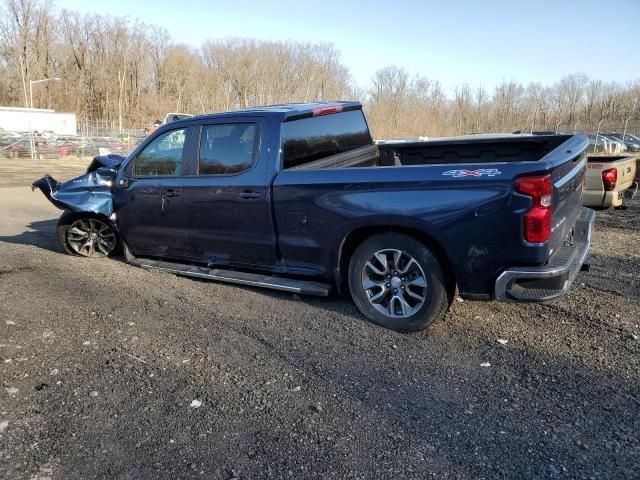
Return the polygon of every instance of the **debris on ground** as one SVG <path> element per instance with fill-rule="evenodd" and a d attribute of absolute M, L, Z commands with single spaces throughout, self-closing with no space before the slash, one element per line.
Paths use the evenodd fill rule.
<path fill-rule="evenodd" d="M 374 478 L 382 480 L 405 478 L 609 479 L 636 478 L 640 448 L 638 432 L 640 377 L 640 241 L 640 209 L 632 202 L 628 211 L 598 212 L 590 256 L 591 272 L 581 272 L 565 297 L 546 304 L 521 304 L 469 301 L 455 303 L 444 319 L 417 334 L 403 335 L 366 323 L 349 298 L 336 295 L 292 301 L 290 294 L 191 279 L 132 267 L 119 259 L 94 261 L 63 255 L 55 236 L 59 211 L 40 195 L 32 194 L 24 183 L 0 191 L 0 258 L 13 273 L 0 278 L 0 364 L 0 479 L 37 478 L 44 464 L 63 478 L 230 478 L 232 468 L 238 478 Z M 15 168 L 55 169 L 61 161 L 10 162 L 1 159 L 0 183 L 7 182 Z M 203 403 L 196 409 L 189 406 L 194 398 Z M 78 163 L 79 173 L 86 169 L 87 160 Z M 50 387 L 35 390 L 41 382 Z"/>

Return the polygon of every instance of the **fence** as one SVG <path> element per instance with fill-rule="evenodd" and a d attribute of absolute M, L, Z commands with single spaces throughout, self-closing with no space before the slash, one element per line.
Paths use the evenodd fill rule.
<path fill-rule="evenodd" d="M 119 128 L 118 122 L 114 120 L 86 119 L 79 119 L 77 122 L 78 135 L 84 137 L 106 137 L 123 138 L 129 136 L 135 136 L 139 137 L 145 133 L 145 127 L 135 128 Z"/>
<path fill-rule="evenodd" d="M 546 131 L 562 133 L 623 133 L 635 135 L 640 135 L 640 121 L 635 120 L 627 122 L 595 122 L 585 123 L 587 122 L 562 123 L 558 125 L 551 124 L 543 125 L 533 125 L 533 131 Z M 528 128 L 521 130 L 526 133 L 531 130 L 531 126 Z"/>

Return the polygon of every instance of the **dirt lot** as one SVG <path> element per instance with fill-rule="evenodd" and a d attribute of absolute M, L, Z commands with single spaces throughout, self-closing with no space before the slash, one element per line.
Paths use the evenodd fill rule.
<path fill-rule="evenodd" d="M 517 478 L 640 479 L 640 209 L 599 214 L 590 273 L 581 273 L 569 294 L 560 301 L 535 306 L 456 301 L 445 319 L 418 335 L 401 335 L 366 323 L 345 298 L 316 299 L 188 279 L 132 267 L 118 260 L 84 260 L 63 255 L 55 239 L 56 209 L 39 193 L 31 193 L 27 184 L 46 170 L 62 178 L 81 172 L 86 162 L 67 164 L 0 160 L 0 478 L 243 478 L 367 478 Z"/>

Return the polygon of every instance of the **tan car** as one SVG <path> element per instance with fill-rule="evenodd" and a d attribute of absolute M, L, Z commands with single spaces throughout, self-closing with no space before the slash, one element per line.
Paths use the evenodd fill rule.
<path fill-rule="evenodd" d="M 583 205 L 592 208 L 619 208 L 632 199 L 637 191 L 639 185 L 635 182 L 636 168 L 636 159 L 632 156 L 588 156 L 586 181 L 583 193 Z"/>

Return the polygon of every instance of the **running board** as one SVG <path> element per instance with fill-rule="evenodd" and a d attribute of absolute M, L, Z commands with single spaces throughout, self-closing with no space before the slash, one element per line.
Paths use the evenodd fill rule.
<path fill-rule="evenodd" d="M 261 274 L 219 269 L 211 269 L 206 267 L 135 257 L 125 248 L 127 262 L 143 268 L 157 270 L 175 274 L 223 282 L 277 290 L 306 295 L 321 296 L 328 296 L 331 290 L 331 286 L 325 283 L 272 276 Z"/>

